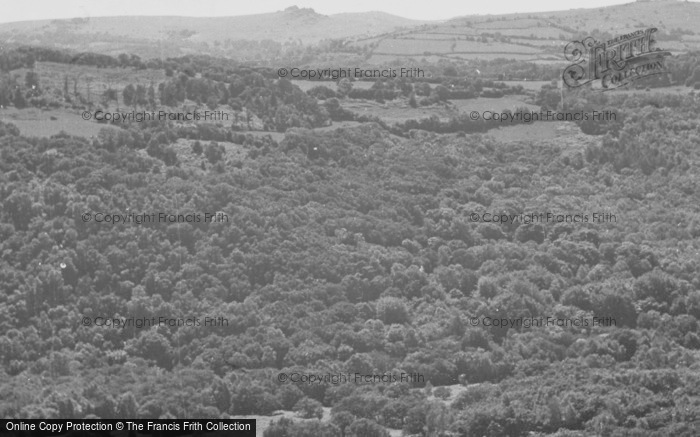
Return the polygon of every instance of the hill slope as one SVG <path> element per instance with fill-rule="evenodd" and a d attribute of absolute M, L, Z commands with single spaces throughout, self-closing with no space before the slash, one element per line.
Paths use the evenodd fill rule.
<path fill-rule="evenodd" d="M 61 47 L 110 54 L 123 53 L 127 47 L 134 53 L 144 56 L 177 55 L 189 52 L 196 53 L 216 53 L 227 40 L 234 41 L 241 40 L 313 43 L 332 38 L 365 37 L 393 31 L 398 28 L 418 25 L 420 22 L 380 12 L 346 13 L 328 16 L 316 13 L 313 9 L 290 7 L 281 12 L 231 17 L 208 17 L 204 18 L 165 16 L 152 17 L 140 16 L 104 17 L 82 19 L 20 22 L 0 25 L 0 39 L 10 43 L 26 43 Z"/>
<path fill-rule="evenodd" d="M 313 9 L 293 7 L 278 12 L 245 16 L 200 18 L 166 16 L 154 17 L 134 16 L 24 22 L 0 24 L 0 42 L 7 44 L 32 44 L 108 54 L 133 53 L 146 58 L 176 56 L 188 54 L 207 54 L 249 61 L 263 59 L 270 62 L 286 59 L 309 59 L 309 54 L 319 62 L 323 57 L 305 50 L 310 46 L 329 39 L 347 39 L 346 45 L 325 46 L 324 55 L 362 54 L 361 58 L 380 65 L 401 58 L 416 58 L 427 61 L 506 58 L 542 62 L 561 62 L 563 48 L 570 40 L 590 35 L 605 38 L 643 28 L 657 27 L 663 48 L 677 53 L 700 49 L 700 34 L 695 23 L 700 19 L 700 2 L 657 2 L 639 2 L 601 8 L 549 12 L 457 17 L 445 22 L 425 22 L 407 19 L 381 12 L 347 13 L 328 15 L 317 14 Z"/>
<path fill-rule="evenodd" d="M 700 49 L 700 37 L 697 33 L 697 23 L 700 18 L 700 3 L 665 1 L 661 2 L 639 2 L 594 9 L 574 9 L 566 11 L 459 17 L 445 22 L 398 32 L 369 40 L 359 41 L 355 44 L 372 44 L 373 50 L 369 62 L 384 63 L 399 57 L 410 57 L 432 61 L 443 59 L 459 60 L 503 58 L 542 62 L 554 62 L 562 60 L 564 47 L 568 42 L 587 36 L 593 36 L 602 40 L 640 29 L 655 27 L 659 29 L 658 38 L 659 46 L 676 53 Z"/>

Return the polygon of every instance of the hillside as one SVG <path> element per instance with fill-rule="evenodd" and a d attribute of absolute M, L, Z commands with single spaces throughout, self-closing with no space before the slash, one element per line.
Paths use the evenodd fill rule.
<path fill-rule="evenodd" d="M 348 13 L 333 15 L 318 14 L 312 9 L 291 7 L 279 12 L 244 16 L 199 18 L 166 16 L 148 17 L 144 16 L 102 17 L 83 19 L 19 22 L 0 25 L 0 39 L 10 43 L 27 43 L 39 45 L 69 48 L 79 51 L 90 51 L 107 54 L 132 53 L 145 57 L 177 56 L 186 53 L 226 53 L 227 42 L 243 40 L 313 44 L 325 39 L 366 37 L 393 31 L 398 28 L 418 25 L 423 22 L 403 18 L 380 12 Z"/>
<path fill-rule="evenodd" d="M 670 71 L 686 73 L 622 92 L 573 91 L 562 94 L 551 82 L 532 87 L 450 75 L 438 82 L 389 80 L 368 87 L 300 88 L 293 83 L 222 59 L 171 60 L 154 69 L 126 59 L 87 57 L 69 63 L 70 56 L 22 50 L 4 52 L 0 65 L 9 68 L 0 78 L 0 373 L 0 417 L 16 418 L 253 417 L 264 437 L 291 436 L 365 437 L 463 435 L 580 437 L 594 435 L 700 436 L 700 279 L 700 225 L 697 190 L 700 70 L 694 57 L 678 57 Z M 615 119 L 499 123 L 485 117 L 492 110 L 515 115 L 557 109 L 561 115 L 615 111 Z M 128 114 L 201 112 L 226 111 L 230 120 L 141 120 Z M 104 112 L 124 116 L 121 123 L 96 122 Z M 421 379 L 381 380 L 419 374 Z M 299 378 L 314 376 L 318 383 L 301 383 Z"/>
<path fill-rule="evenodd" d="M 257 437 L 459 437 L 700 436 L 700 53 L 691 51 L 699 35 L 679 21 L 698 14 L 697 4 L 661 3 L 663 14 L 644 4 L 566 13 L 457 18 L 447 22 L 401 26 L 406 20 L 381 13 L 322 15 L 298 7 L 267 15 L 222 18 L 134 17 L 0 25 L 0 61 L 0 419 L 250 418 L 257 421 Z M 562 83 L 562 42 L 591 34 L 601 39 L 660 19 L 659 47 L 676 47 L 661 72 L 604 93 L 593 87 L 566 88 Z M 314 81 L 283 74 L 282 68 L 363 65 L 389 63 L 385 71 L 415 66 L 425 75 L 341 78 L 329 73 Z M 272 26 L 277 41 L 230 39 L 240 37 L 263 38 Z M 319 40 L 323 32 L 345 39 Z"/>
<path fill-rule="evenodd" d="M 0 40 L 9 45 L 28 44 L 116 55 L 126 52 L 148 58 L 153 57 L 161 58 L 189 54 L 208 54 L 249 62 L 278 63 L 283 59 L 303 59 L 307 62 L 336 64 L 340 61 L 385 64 L 401 59 L 410 58 L 427 62 L 506 58 L 544 63 L 561 61 L 564 46 L 571 40 L 591 35 L 604 38 L 643 28 L 658 27 L 661 47 L 676 53 L 700 49 L 700 39 L 696 24 L 700 18 L 700 2 L 638 2 L 601 8 L 522 14 L 482 15 L 467 15 L 444 22 L 420 22 L 380 12 L 350 13 L 322 15 L 311 9 L 292 7 L 277 12 L 245 16 L 201 18 L 164 16 L 156 17 L 103 17 L 84 19 L 20 22 L 0 25 Z M 332 39 L 344 42 L 330 46 L 318 43 Z"/>
<path fill-rule="evenodd" d="M 538 13 L 493 15 L 484 16 L 474 15 L 455 18 L 443 23 L 438 23 L 356 42 L 356 46 L 370 44 L 372 48 L 369 62 L 381 64 L 396 58 L 413 58 L 427 61 L 489 59 L 506 58 L 544 63 L 563 60 L 563 48 L 568 42 L 592 35 L 602 40 L 643 28 L 655 27 L 659 29 L 659 46 L 676 53 L 700 49 L 700 39 L 697 23 L 700 18 L 700 3 L 664 1 L 660 2 L 638 2 L 601 8 Z"/>

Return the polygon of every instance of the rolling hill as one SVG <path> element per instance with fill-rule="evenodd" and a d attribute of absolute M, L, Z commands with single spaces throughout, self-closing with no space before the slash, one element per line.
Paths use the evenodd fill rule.
<path fill-rule="evenodd" d="M 539 62 L 557 62 L 563 59 L 563 49 L 568 42 L 587 36 L 593 36 L 602 40 L 640 29 L 655 27 L 659 29 L 658 38 L 659 46 L 676 53 L 698 50 L 700 46 L 700 35 L 697 31 L 697 23 L 700 18 L 700 2 L 657 1 L 653 2 L 637 2 L 601 8 L 585 9 L 574 9 L 566 11 L 495 15 L 471 15 L 455 18 L 448 21 L 397 32 L 375 38 L 356 41 L 354 45 L 370 45 L 372 49 L 369 61 L 380 65 L 398 57 L 410 57 L 428 61 L 447 60 L 490 59 L 502 58 Z"/>
<path fill-rule="evenodd" d="M 700 18 L 700 2 L 667 1 L 637 2 L 607 7 L 549 12 L 494 15 L 467 15 L 441 22 L 416 21 L 380 12 L 350 13 L 322 15 L 311 9 L 293 6 L 278 12 L 245 16 L 201 18 L 166 16 L 153 17 L 133 16 L 44 21 L 35 21 L 0 24 L 0 45 L 28 44 L 108 54 L 132 53 L 145 58 L 161 58 L 191 54 L 202 54 L 277 65 L 286 60 L 292 63 L 335 64 L 343 62 L 385 64 L 408 58 L 428 62 L 503 58 L 543 63 L 562 62 L 564 45 L 570 41 L 588 36 L 604 39 L 635 30 L 652 27 L 658 28 L 659 45 L 675 54 L 700 49 L 700 35 L 696 24 Z M 329 45 L 330 40 L 341 42 Z"/>
<path fill-rule="evenodd" d="M 238 41 L 272 41 L 282 43 L 313 44 L 325 39 L 373 36 L 424 23 L 380 12 L 346 13 L 331 15 L 318 14 L 312 9 L 292 6 L 282 11 L 271 13 L 230 17 L 209 17 L 205 18 L 166 16 L 133 16 L 86 18 L 82 19 L 32 21 L 0 24 L 0 41 L 10 44 L 28 44 L 68 48 L 80 51 L 89 51 L 113 55 L 129 51 L 144 57 L 174 56 L 190 53 L 226 54 L 227 42 Z"/>

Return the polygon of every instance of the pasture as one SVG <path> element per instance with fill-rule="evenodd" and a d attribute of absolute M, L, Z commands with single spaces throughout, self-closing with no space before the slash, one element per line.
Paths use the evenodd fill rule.
<path fill-rule="evenodd" d="M 148 86 L 152 84 L 157 88 L 158 84 L 166 80 L 165 71 L 152 69 L 138 70 L 131 68 L 99 68 L 91 66 L 45 62 L 36 62 L 33 71 L 39 75 L 39 86 L 47 92 L 51 94 L 61 93 L 66 90 L 72 97 L 77 93 L 84 98 L 97 103 L 108 89 L 116 90 L 121 101 L 121 91 L 129 84 Z M 12 72 L 23 79 L 28 69 L 19 69 Z"/>
<path fill-rule="evenodd" d="M 50 137 L 58 134 L 62 131 L 73 136 L 79 136 L 89 138 L 98 135 L 99 131 L 104 128 L 115 129 L 111 127 L 91 121 L 86 121 L 82 119 L 80 114 L 83 111 L 66 109 L 44 110 L 36 108 L 19 109 L 13 108 L 4 108 L 0 110 L 0 121 L 14 124 L 20 131 L 22 135 L 33 137 Z"/>
<path fill-rule="evenodd" d="M 541 108 L 540 107 L 526 102 L 525 96 L 521 96 L 506 96 L 498 98 L 488 98 L 480 97 L 475 99 L 457 100 L 452 100 L 451 102 L 457 110 L 463 112 L 480 111 L 478 112 L 491 111 L 497 111 L 499 112 L 507 109 L 513 111 L 518 108 L 525 107 L 530 110 L 537 111 Z"/>

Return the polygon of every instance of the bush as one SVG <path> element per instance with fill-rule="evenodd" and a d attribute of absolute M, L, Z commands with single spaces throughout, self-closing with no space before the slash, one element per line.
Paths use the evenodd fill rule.
<path fill-rule="evenodd" d="M 448 387 L 442 386 L 435 388 L 433 391 L 434 396 L 440 399 L 446 399 L 451 395 L 451 391 Z"/>
<path fill-rule="evenodd" d="M 299 417 L 306 419 L 310 419 L 315 418 L 320 419 L 323 417 L 323 413 L 322 404 L 316 400 L 305 397 L 297 402 L 293 407 L 293 411 L 297 413 Z"/>
<path fill-rule="evenodd" d="M 400 299 L 392 297 L 382 297 L 377 303 L 376 309 L 377 317 L 385 323 L 390 324 L 401 324 L 409 321 L 409 315 L 405 303 Z"/>
<path fill-rule="evenodd" d="M 195 141 L 192 145 L 192 150 L 195 155 L 201 155 L 203 151 L 203 148 L 200 142 L 201 141 Z"/>
<path fill-rule="evenodd" d="M 225 148 L 217 143 L 213 141 L 206 147 L 204 152 L 205 156 L 210 163 L 215 164 L 221 160 L 225 152 Z"/>

